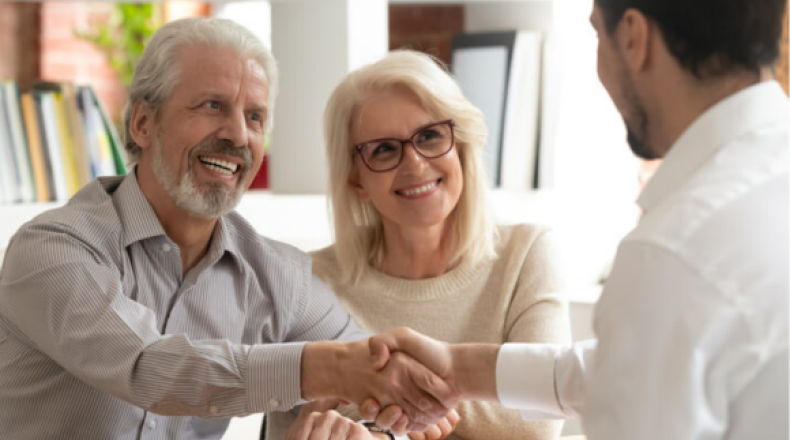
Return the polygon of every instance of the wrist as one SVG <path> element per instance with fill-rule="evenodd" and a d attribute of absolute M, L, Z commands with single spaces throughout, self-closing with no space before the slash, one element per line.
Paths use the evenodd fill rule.
<path fill-rule="evenodd" d="M 339 367 L 345 346 L 342 342 L 328 341 L 324 342 L 315 342 L 306 344 L 302 355 L 301 370 L 301 385 L 302 399 L 313 400 L 340 397 L 345 397 L 342 388 L 341 372 Z"/>
<path fill-rule="evenodd" d="M 497 401 L 496 376 L 496 364 L 500 346 L 493 344 L 452 344 L 450 348 L 454 381 L 462 400 Z"/>

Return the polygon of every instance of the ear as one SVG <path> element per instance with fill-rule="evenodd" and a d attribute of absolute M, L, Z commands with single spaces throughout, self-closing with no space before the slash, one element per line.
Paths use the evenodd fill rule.
<path fill-rule="evenodd" d="M 129 123 L 129 129 L 130 135 L 137 145 L 143 150 L 147 150 L 152 145 L 154 138 L 154 120 L 152 110 L 144 102 L 137 101 L 134 105 Z"/>
<path fill-rule="evenodd" d="M 359 170 L 354 170 L 349 178 L 347 182 L 348 184 L 356 195 L 360 202 L 365 203 L 370 201 L 370 196 L 366 189 L 362 185 L 359 178 Z"/>
<path fill-rule="evenodd" d="M 655 30 L 648 18 L 641 12 L 633 8 L 626 11 L 617 28 L 617 34 L 616 36 L 620 51 L 626 63 L 633 72 L 642 72 L 648 65 L 650 57 L 650 44 L 651 32 Z"/>

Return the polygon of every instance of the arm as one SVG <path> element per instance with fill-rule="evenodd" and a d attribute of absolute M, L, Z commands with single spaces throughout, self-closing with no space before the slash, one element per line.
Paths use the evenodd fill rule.
<path fill-rule="evenodd" d="M 9 249 L 0 282 L 0 313 L 7 329 L 22 341 L 45 354 L 71 374 L 93 386 L 141 408 L 164 415 L 192 415 L 204 417 L 227 417 L 269 410 L 269 394 L 278 385 L 262 377 L 270 374 L 275 381 L 285 365 L 298 365 L 302 347 L 277 345 L 265 346 L 241 346 L 222 341 L 194 341 L 183 335 L 163 335 L 157 330 L 155 313 L 128 297 L 123 290 L 120 272 L 111 258 L 91 246 L 74 232 L 63 226 L 32 224 L 20 231 Z"/>

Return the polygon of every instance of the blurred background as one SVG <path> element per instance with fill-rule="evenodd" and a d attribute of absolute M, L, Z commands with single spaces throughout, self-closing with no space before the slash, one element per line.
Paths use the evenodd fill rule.
<path fill-rule="evenodd" d="M 246 1 L 127 3 L 92 1 L 0 2 L 0 257 L 15 229 L 34 216 L 60 204 L 96 175 L 125 173 L 120 121 L 135 64 L 151 35 L 164 23 L 184 17 L 225 17 L 248 27 L 270 47 L 280 66 L 282 80 L 265 165 L 238 209 L 261 233 L 309 251 L 332 243 L 325 196 L 327 174 L 322 134 L 322 112 L 330 93 L 347 72 L 382 57 L 389 49 L 406 48 L 425 51 L 447 65 L 468 97 L 483 110 L 491 135 L 484 153 L 493 192 L 493 209 L 501 223 L 534 222 L 548 225 L 558 232 L 566 262 L 574 339 L 591 337 L 591 313 L 619 241 L 635 224 L 639 215 L 635 202 L 638 193 L 661 163 L 636 160 L 626 144 L 624 124 L 596 77 L 596 36 L 588 21 L 593 0 L 424 1 L 406 0 L 254 0 Z M 258 420 L 234 423 L 227 439 L 253 438 Z M 776 66 L 778 78 L 787 92 L 788 78 L 787 16 L 780 63 Z M 581 432 L 573 421 L 566 426 L 566 435 Z"/>

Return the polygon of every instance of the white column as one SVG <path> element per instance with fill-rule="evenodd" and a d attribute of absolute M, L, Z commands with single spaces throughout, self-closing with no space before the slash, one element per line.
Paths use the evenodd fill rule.
<path fill-rule="evenodd" d="M 347 73 L 356 68 L 376 60 L 386 54 L 388 47 L 388 5 L 386 0 L 273 0 L 272 4 L 272 49 L 281 71 L 280 91 L 275 107 L 273 136 L 269 159 L 270 188 L 277 193 L 324 193 L 327 187 L 326 157 L 323 138 L 323 111 L 331 92 Z"/>

